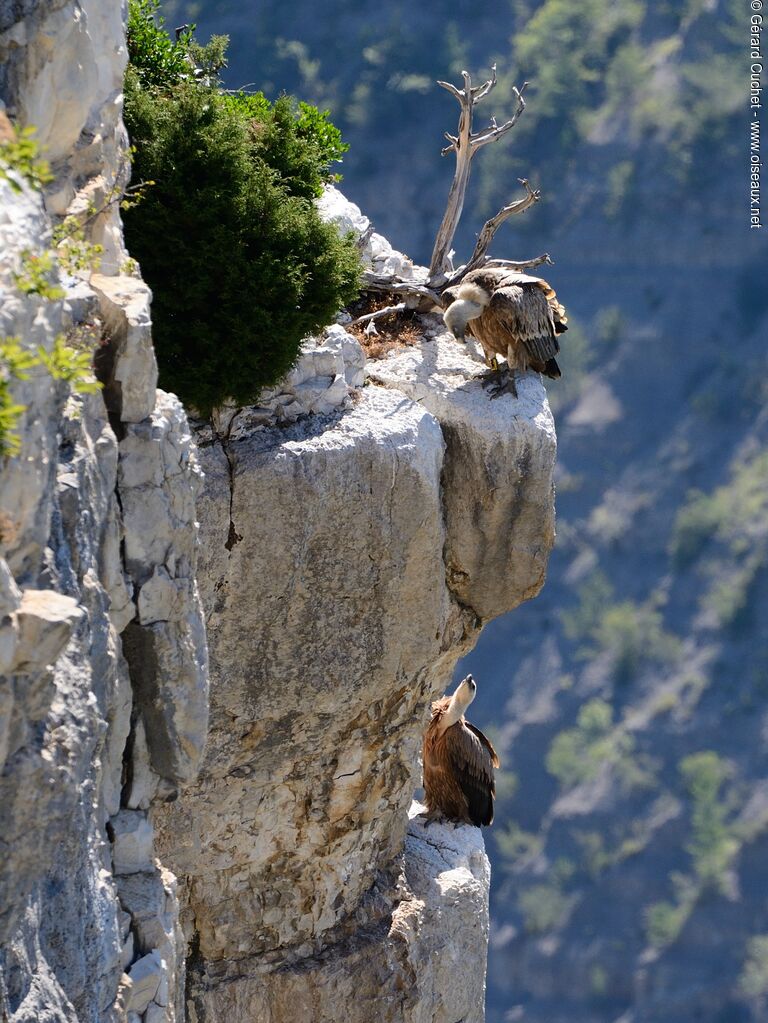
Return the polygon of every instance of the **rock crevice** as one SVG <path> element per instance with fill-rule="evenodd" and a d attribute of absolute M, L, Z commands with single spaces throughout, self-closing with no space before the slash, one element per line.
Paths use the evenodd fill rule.
<path fill-rule="evenodd" d="M 169 1021 L 183 1018 L 184 945 L 178 924 L 175 878 L 157 862 L 148 811 L 152 801 L 172 795 L 196 770 L 207 728 L 208 701 L 205 629 L 195 583 L 196 539 L 195 496 L 200 474 L 184 411 L 174 397 L 158 391 L 147 286 L 118 272 L 126 257 L 115 194 L 127 172 L 126 141 L 120 118 L 125 51 L 121 5 L 60 0 L 52 5 L 35 1 L 0 11 L 0 98 L 18 123 L 33 125 L 56 176 L 43 195 L 19 178 L 0 181 L 0 338 L 15 337 L 26 351 L 51 350 L 59 336 L 100 334 L 104 342 L 96 365 L 105 385 L 103 393 L 78 395 L 39 367 L 14 387 L 14 399 L 24 407 L 18 426 L 20 452 L 0 463 L 0 1015 L 13 1023 L 32 1021 Z M 100 213 L 89 222 L 89 241 L 105 247 L 100 272 L 89 280 L 57 279 L 65 298 L 51 298 L 18 288 L 15 275 L 27 254 L 49 251 L 53 219 L 85 208 L 92 199 Z"/>

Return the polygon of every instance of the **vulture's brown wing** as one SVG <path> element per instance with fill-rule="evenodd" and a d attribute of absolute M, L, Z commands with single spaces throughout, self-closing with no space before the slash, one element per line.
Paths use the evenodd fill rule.
<path fill-rule="evenodd" d="M 500 762 L 497 754 L 491 742 L 479 728 L 467 721 L 466 726 L 480 741 L 484 745 L 488 751 L 491 759 L 492 766 L 497 769 L 500 767 Z"/>
<path fill-rule="evenodd" d="M 446 730 L 445 737 L 448 744 L 448 752 L 456 779 L 467 801 L 469 815 L 475 826 L 488 825 L 493 821 L 493 800 L 495 793 L 495 787 L 493 771 L 494 761 L 498 762 L 496 755 L 487 739 L 476 728 L 460 723 Z"/>
<path fill-rule="evenodd" d="M 544 364 L 555 357 L 560 349 L 552 311 L 547 295 L 552 289 L 543 281 L 523 275 L 517 275 L 523 281 L 507 279 L 504 286 L 494 292 L 486 313 L 492 315 L 499 330 L 510 337 L 511 341 L 523 344 L 532 360 Z"/>

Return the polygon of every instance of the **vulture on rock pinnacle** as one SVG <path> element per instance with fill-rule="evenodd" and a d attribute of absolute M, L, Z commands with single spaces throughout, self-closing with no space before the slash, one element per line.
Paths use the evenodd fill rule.
<path fill-rule="evenodd" d="M 433 820 L 443 817 L 457 822 L 477 825 L 490 825 L 493 819 L 493 802 L 495 794 L 494 768 L 500 767 L 498 757 L 491 743 L 483 733 L 464 718 L 464 713 L 476 695 L 476 682 L 469 674 L 458 686 L 452 697 L 444 697 L 432 704 L 432 716 L 423 741 L 423 780 L 428 819 Z"/>
<path fill-rule="evenodd" d="M 560 349 L 558 335 L 567 329 L 567 318 L 554 290 L 545 280 L 503 268 L 480 268 L 467 274 L 459 284 L 443 291 L 443 301 L 449 303 L 444 312 L 444 321 L 457 340 L 464 341 L 466 332 L 475 337 L 483 348 L 487 362 L 494 372 L 487 376 L 482 386 L 493 384 L 492 399 L 506 392 L 517 398 L 515 373 L 532 369 L 551 378 L 560 378 L 561 372 L 555 358 Z M 498 368 L 497 354 L 505 357 L 507 364 L 506 371 Z"/>

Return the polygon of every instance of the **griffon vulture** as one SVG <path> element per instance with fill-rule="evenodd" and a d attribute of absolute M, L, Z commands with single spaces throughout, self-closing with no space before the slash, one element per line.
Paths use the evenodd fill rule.
<path fill-rule="evenodd" d="M 555 358 L 560 349 L 557 335 L 568 329 L 565 311 L 550 285 L 542 279 L 501 268 L 482 268 L 469 272 L 459 284 L 443 291 L 443 302 L 450 302 L 444 312 L 444 321 L 457 340 L 464 341 L 467 331 L 479 341 L 485 353 L 486 361 L 493 371 L 484 381 L 483 387 L 493 383 L 492 399 L 507 391 L 517 398 L 515 373 L 532 369 L 551 378 L 559 378 L 562 374 Z M 497 355 L 503 356 L 507 362 L 507 371 L 499 369 Z"/>
<path fill-rule="evenodd" d="M 432 704 L 432 716 L 423 740 L 423 780 L 428 817 L 432 820 L 443 817 L 459 822 L 478 826 L 491 824 L 493 817 L 493 802 L 495 794 L 494 768 L 499 768 L 499 760 L 491 743 L 481 731 L 462 716 L 476 695 L 476 682 L 469 674 L 458 686 L 452 697 L 444 697 Z"/>

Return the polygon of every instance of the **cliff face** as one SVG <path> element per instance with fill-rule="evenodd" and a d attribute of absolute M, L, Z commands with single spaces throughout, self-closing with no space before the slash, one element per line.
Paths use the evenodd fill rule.
<path fill-rule="evenodd" d="M 556 440 L 544 390 L 534 377 L 521 382 L 521 401 L 490 402 L 472 377 L 480 365 L 427 318 L 421 345 L 373 366 L 365 387 L 361 347 L 340 326 L 330 328 L 262 407 L 227 412 L 193 438 L 176 397 L 157 390 L 147 286 L 122 272 L 125 256 L 115 194 L 127 172 L 119 106 L 125 54 L 119 3 L 0 4 L 0 94 L 13 121 L 35 124 L 56 176 L 43 196 L 23 182 L 0 180 L 0 337 L 16 337 L 29 352 L 83 332 L 100 337 L 96 362 L 103 392 L 78 396 L 39 367 L 19 387 L 21 452 L 0 465 L 0 1015 L 12 1021 L 278 1020 L 481 1021 L 488 926 L 488 865 L 478 830 L 425 825 L 411 799 L 419 782 L 418 751 L 427 709 L 486 622 L 539 591 L 553 537 L 552 476 Z M 90 225 L 92 241 L 105 245 L 102 267 L 88 282 L 62 278 L 63 300 L 19 289 L 17 275 L 27 254 L 48 251 L 52 216 L 92 204 L 100 211 Z M 336 195 L 328 214 L 365 219 Z M 382 238 L 370 258 L 403 263 Z M 209 707 L 206 619 L 211 647 Z"/>
<path fill-rule="evenodd" d="M 22 450 L 0 466 L 0 999 L 0 1016 L 14 1021 L 123 1019 L 125 1011 L 174 1021 L 184 958 L 177 923 L 175 880 L 154 858 L 147 812 L 153 798 L 169 796 L 196 768 L 206 733 L 208 711 L 205 631 L 194 579 L 196 538 L 194 503 L 200 475 L 184 412 L 175 398 L 156 390 L 157 374 L 150 334 L 149 291 L 140 280 L 118 275 L 125 256 L 114 190 L 126 176 L 124 133 L 120 121 L 120 93 L 125 59 L 120 4 L 60 3 L 0 6 L 0 94 L 13 121 L 32 125 L 56 176 L 43 198 L 16 174 L 0 183 L 0 338 L 17 337 L 25 351 L 53 350 L 58 336 L 73 340 L 81 332 L 102 337 L 99 356 L 104 394 L 77 395 L 39 366 L 13 392 L 25 409 L 18 426 Z M 50 214 L 84 209 L 91 201 L 100 212 L 92 224 L 91 240 L 104 245 L 102 268 L 90 283 L 63 279 L 64 299 L 52 299 L 19 287 L 16 277 L 29 257 L 45 253 L 51 245 Z"/>
<path fill-rule="evenodd" d="M 153 809 L 163 858 L 183 880 L 185 934 L 197 950 L 188 980 L 197 1019 L 286 1019 L 297 1004 L 311 1007 L 311 1018 L 354 1020 L 481 1020 L 487 925 L 487 864 L 478 832 L 412 823 L 402 860 L 409 805 L 420 780 L 418 758 L 427 707 L 449 682 L 457 659 L 473 645 L 483 621 L 513 607 L 539 590 L 553 538 L 552 475 L 556 440 L 543 386 L 533 376 L 521 382 L 521 401 L 490 402 L 474 376 L 482 365 L 448 337 L 439 318 L 425 318 L 421 344 L 368 367 L 369 385 L 353 390 L 344 407 L 288 425 L 265 425 L 264 410 L 245 410 L 198 434 L 205 482 L 199 506 L 202 543 L 200 581 L 211 650 L 211 730 L 199 779 L 176 801 Z M 322 358 L 322 345 L 308 353 L 296 372 Z M 347 352 L 359 346 L 347 335 Z"/>

